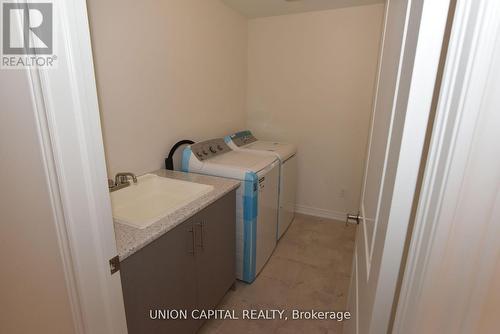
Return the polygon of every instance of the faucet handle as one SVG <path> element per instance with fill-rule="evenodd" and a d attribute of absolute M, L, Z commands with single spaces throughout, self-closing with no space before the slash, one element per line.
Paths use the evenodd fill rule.
<path fill-rule="evenodd" d="M 128 179 L 128 176 L 122 175 L 118 176 L 117 176 L 115 184 L 116 183 L 117 185 L 121 184 L 125 184 L 130 183 Z"/>
<path fill-rule="evenodd" d="M 137 183 L 137 178 L 135 174 L 133 173 L 127 172 L 123 172 L 121 173 L 117 173 L 115 177 L 115 183 L 116 185 L 123 184 L 129 184 L 129 177 L 131 177 L 132 178 L 134 183 Z"/>

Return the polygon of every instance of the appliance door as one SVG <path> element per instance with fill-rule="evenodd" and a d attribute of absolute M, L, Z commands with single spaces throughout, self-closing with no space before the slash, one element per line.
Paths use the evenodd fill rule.
<path fill-rule="evenodd" d="M 258 210 L 257 223 L 256 254 L 256 274 L 258 274 L 265 264 L 273 252 L 276 245 L 276 240 L 278 213 L 278 198 L 279 176 L 279 161 L 269 167 L 258 173 L 259 181 Z"/>
<path fill-rule="evenodd" d="M 280 186 L 280 206 L 279 211 L 278 234 L 278 239 L 281 238 L 288 228 L 293 220 L 295 216 L 296 189 L 297 187 L 297 157 L 294 155 L 284 162 L 281 167 Z"/>

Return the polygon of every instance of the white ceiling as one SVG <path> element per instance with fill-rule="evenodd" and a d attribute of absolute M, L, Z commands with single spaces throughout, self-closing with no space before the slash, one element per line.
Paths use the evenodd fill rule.
<path fill-rule="evenodd" d="M 255 18 L 260 17 L 281 15 L 304 12 L 341 8 L 356 6 L 384 3 L 384 0 L 294 0 L 290 1 L 282 0 L 222 0 L 225 4 L 249 18 Z"/>

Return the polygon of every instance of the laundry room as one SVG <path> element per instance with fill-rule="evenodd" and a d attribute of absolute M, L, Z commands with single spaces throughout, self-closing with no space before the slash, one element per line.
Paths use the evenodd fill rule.
<path fill-rule="evenodd" d="M 347 304 L 351 279 L 357 216 L 360 201 L 382 39 L 385 6 L 383 0 L 303 1 L 273 0 L 217 0 L 109 1 L 87 0 L 88 15 L 103 138 L 128 333 L 247 333 L 338 333 L 351 316 Z M 289 322 L 293 310 L 328 311 L 335 319 L 311 321 L 306 313 Z M 192 309 L 233 312 L 229 320 L 215 313 L 205 319 L 192 319 Z M 281 313 L 243 317 L 249 311 L 283 310 L 287 315 Z M 188 310 L 188 319 L 182 320 L 183 311 Z M 345 223 L 348 213 L 354 218 Z"/>
<path fill-rule="evenodd" d="M 0 334 L 343 334 L 500 333 L 500 242 L 500 37 L 500 1 L 479 0 L 0 0 L 0 264 Z"/>

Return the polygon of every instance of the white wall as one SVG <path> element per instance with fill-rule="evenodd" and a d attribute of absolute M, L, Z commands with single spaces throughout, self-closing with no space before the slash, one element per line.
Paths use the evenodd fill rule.
<path fill-rule="evenodd" d="M 302 209 L 311 208 L 313 213 L 339 216 L 348 211 L 357 211 L 361 185 L 383 13 L 383 4 L 246 20 L 219 0 L 119 1 L 88 0 L 89 14 L 109 176 L 121 171 L 130 171 L 141 174 L 163 167 L 163 159 L 172 145 L 179 139 L 203 140 L 250 127 L 259 138 L 287 141 L 297 144 L 299 149 L 299 170 L 298 203 Z M 317 160 L 324 150 L 327 154 Z"/>
<path fill-rule="evenodd" d="M 500 327 L 500 320 L 498 316 L 498 311 L 500 308 L 500 256 L 497 256 L 497 259 L 494 272 L 491 278 L 490 283 L 487 288 L 487 295 L 482 305 L 480 312 L 480 316 L 479 320 L 476 324 L 477 333 L 495 333 Z"/>
<path fill-rule="evenodd" d="M 366 147 L 382 25 L 384 5 L 380 4 L 290 15 L 254 19 L 249 21 L 247 125 L 260 138 L 290 142 L 298 145 L 299 179 L 297 205 L 313 213 L 337 216 L 348 211 L 356 212 L 358 209 Z"/>
<path fill-rule="evenodd" d="M 106 154 L 109 175 L 122 171 L 130 171 L 140 174 L 164 167 L 163 160 L 172 145 L 180 139 L 198 140 L 221 136 L 245 128 L 245 113 L 247 38 L 247 20 L 217 0 L 173 0 L 163 1 L 107 0 L 88 0 L 89 15 Z"/>
<path fill-rule="evenodd" d="M 0 70 L 0 168 L 2 180 L 2 188 L 0 192 L 0 264 L 0 333 L 16 334 L 35 333 L 45 334 L 62 333 L 69 334 L 74 333 L 73 323 L 63 270 L 58 241 L 41 152 L 41 146 L 38 137 L 30 84 L 26 70 Z"/>

